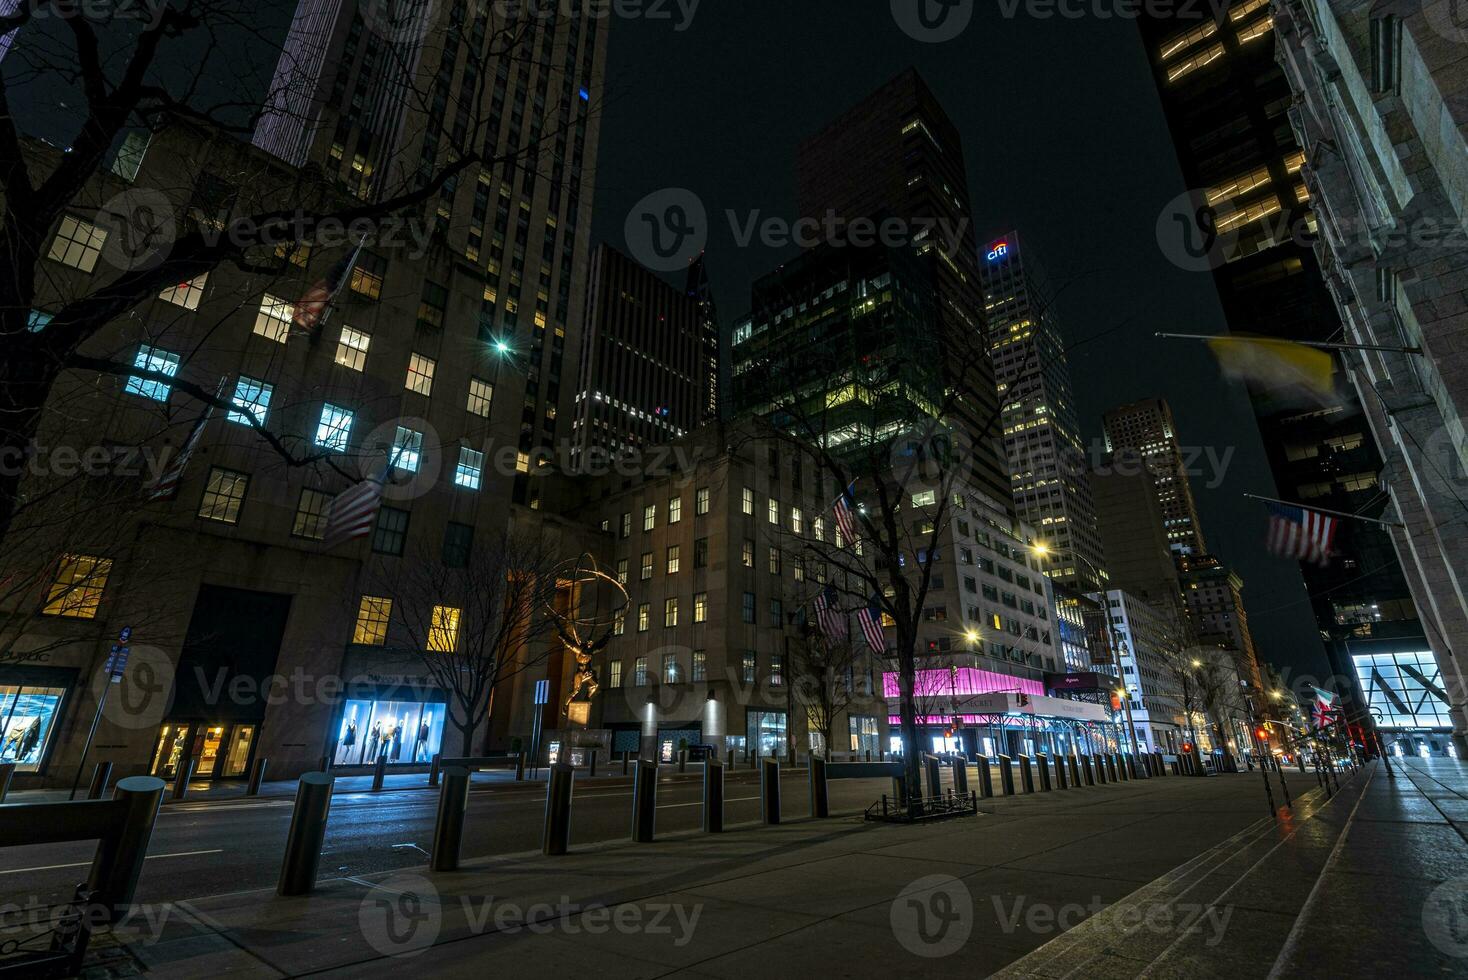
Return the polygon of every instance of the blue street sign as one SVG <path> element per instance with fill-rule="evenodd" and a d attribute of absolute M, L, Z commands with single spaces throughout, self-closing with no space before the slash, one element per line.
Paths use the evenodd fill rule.
<path fill-rule="evenodd" d="M 119 683 L 124 672 L 128 657 L 130 653 L 130 647 L 117 645 L 112 645 L 104 670 L 111 676 L 112 683 Z"/>
<path fill-rule="evenodd" d="M 125 626 L 120 631 L 118 639 L 118 644 L 121 645 L 127 644 L 130 639 L 132 627 L 130 626 Z"/>

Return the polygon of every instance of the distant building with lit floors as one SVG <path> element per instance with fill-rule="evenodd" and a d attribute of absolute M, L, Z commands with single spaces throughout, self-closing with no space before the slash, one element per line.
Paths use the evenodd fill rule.
<path fill-rule="evenodd" d="M 1162 513 L 1169 546 L 1174 552 L 1189 554 L 1205 553 L 1206 548 L 1188 476 L 1183 452 L 1170 406 L 1164 399 L 1156 398 L 1134 402 L 1114 408 L 1104 413 L 1103 422 L 1106 450 L 1113 454 L 1128 450 L 1139 453 L 1152 481 L 1153 491 Z"/>
<path fill-rule="evenodd" d="M 1121 665 L 1122 683 L 1130 702 L 1131 718 L 1142 751 L 1178 752 L 1185 737 L 1196 737 L 1189 722 L 1182 688 L 1173 662 L 1182 652 L 1177 642 L 1177 624 L 1151 604 L 1121 589 L 1114 589 L 1098 597 L 1105 603 L 1112 633 L 1112 642 Z M 1125 722 L 1125 709 L 1119 713 L 1119 721 Z"/>
<path fill-rule="evenodd" d="M 708 417 L 709 400 L 717 398 L 717 347 L 707 345 L 707 324 L 699 296 L 676 288 L 606 243 L 592 253 L 588 300 L 589 314 L 583 335 L 573 428 L 573 457 L 578 467 L 594 449 L 612 457 L 683 437 Z"/>
<path fill-rule="evenodd" d="M 984 247 L 980 267 L 995 378 L 1002 409 L 1001 420 L 1015 506 L 1021 519 L 1035 528 L 1046 546 L 1046 571 L 1053 579 L 1085 593 L 1105 588 L 1106 570 L 1088 476 L 1088 462 L 1075 410 L 1064 341 L 1041 265 L 1024 247 L 1016 230 Z"/>

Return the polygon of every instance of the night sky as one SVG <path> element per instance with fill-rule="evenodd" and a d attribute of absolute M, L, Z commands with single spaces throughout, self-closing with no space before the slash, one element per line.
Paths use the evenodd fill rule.
<path fill-rule="evenodd" d="M 1225 329 L 1216 292 L 1207 272 L 1184 272 L 1167 261 L 1156 240 L 1156 218 L 1168 201 L 1185 189 L 1136 26 L 1126 19 L 1002 18 L 1003 5 L 979 3 L 972 23 L 958 39 L 941 45 L 916 42 L 897 27 L 883 0 L 746 0 L 716 3 L 704 1 L 681 33 L 672 20 L 616 19 L 611 25 L 608 87 L 595 192 L 595 237 L 623 246 L 623 222 L 636 201 L 664 187 L 686 187 L 699 195 L 713 219 L 707 260 L 725 328 L 748 308 L 750 282 L 794 253 L 736 244 L 723 211 L 794 218 L 794 153 L 798 142 L 907 66 L 917 66 L 962 132 L 979 243 L 1017 228 L 1031 253 L 1038 249 L 1057 292 L 1056 308 L 1071 351 L 1071 373 L 1085 437 L 1099 440 L 1101 412 L 1121 402 L 1162 395 L 1174 408 L 1183 443 L 1234 453 L 1220 483 L 1212 474 L 1193 480 L 1209 547 L 1244 577 L 1247 610 L 1261 659 L 1300 671 L 1325 674 L 1323 654 L 1297 564 L 1264 553 L 1264 506 L 1241 497 L 1245 491 L 1273 495 L 1274 487 L 1246 395 L 1220 378 L 1203 344 L 1153 339 L 1155 330 L 1214 333 Z"/>

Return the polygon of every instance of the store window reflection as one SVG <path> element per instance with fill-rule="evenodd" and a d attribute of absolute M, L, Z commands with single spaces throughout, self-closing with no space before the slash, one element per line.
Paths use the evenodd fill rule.
<path fill-rule="evenodd" d="M 333 756 L 333 765 L 371 765 L 383 757 L 389 765 L 427 763 L 440 749 L 445 717 L 445 704 L 407 701 L 350 700 L 346 703 Z"/>
<path fill-rule="evenodd" d="M 14 763 L 18 771 L 38 771 L 55 728 L 65 690 L 59 687 L 0 686 L 0 762 Z"/>

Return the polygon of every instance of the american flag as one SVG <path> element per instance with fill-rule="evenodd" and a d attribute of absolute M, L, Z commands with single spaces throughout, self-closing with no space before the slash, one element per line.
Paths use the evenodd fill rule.
<path fill-rule="evenodd" d="M 388 471 L 386 467 L 378 477 L 368 477 L 333 499 L 328 510 L 326 531 L 324 535 L 325 547 L 330 549 L 351 540 L 365 536 L 372 530 L 380 505 Z"/>
<path fill-rule="evenodd" d="M 849 544 L 855 542 L 857 537 L 855 520 L 850 507 L 852 491 L 855 485 L 853 481 L 837 498 L 834 505 L 834 516 L 844 543 Z"/>
<path fill-rule="evenodd" d="M 212 416 L 215 406 L 213 402 L 205 407 L 177 452 L 163 471 L 152 481 L 144 486 L 144 498 L 151 501 L 171 498 L 176 494 L 181 478 L 193 451 L 197 446 L 203 431 Z M 227 382 L 227 378 L 222 378 L 216 390 L 216 399 L 222 397 Z"/>
<path fill-rule="evenodd" d="M 301 333 L 313 333 L 317 327 L 323 324 L 332 302 L 350 277 L 362 248 L 360 241 L 356 247 L 333 266 L 325 277 L 312 284 L 295 305 L 292 321 L 293 326 Z"/>
<path fill-rule="evenodd" d="M 1269 550 L 1275 554 L 1303 561 L 1311 561 L 1323 566 L 1329 563 L 1332 542 L 1338 523 L 1335 518 L 1297 506 L 1272 502 L 1268 504 L 1270 520 L 1266 543 Z"/>
<path fill-rule="evenodd" d="M 868 605 L 858 610 L 857 619 L 864 638 L 873 653 L 880 653 L 884 652 L 886 645 L 885 635 L 881 623 L 881 601 L 879 596 L 873 596 Z"/>
<path fill-rule="evenodd" d="M 834 585 L 827 585 L 825 589 L 815 597 L 813 604 L 815 609 L 819 626 L 828 639 L 844 639 L 847 634 L 847 625 L 844 613 L 837 606 L 838 598 Z"/>

